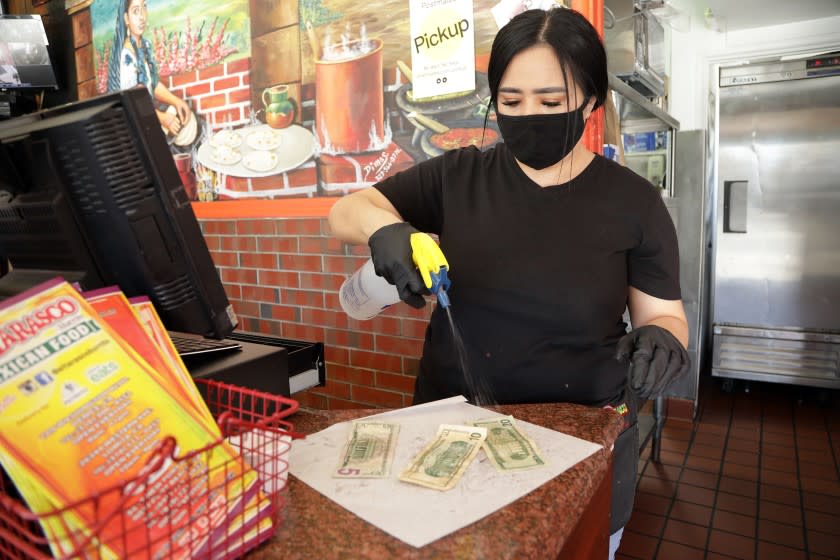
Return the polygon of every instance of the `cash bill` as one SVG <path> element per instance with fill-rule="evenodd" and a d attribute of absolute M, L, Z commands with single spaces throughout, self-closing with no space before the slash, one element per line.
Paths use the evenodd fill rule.
<path fill-rule="evenodd" d="M 396 445 L 396 441 L 400 425 L 391 423 L 362 421 L 354 422 L 347 442 L 344 448 L 340 462 L 333 474 L 335 478 L 383 478 L 389 475 Z"/>
<path fill-rule="evenodd" d="M 412 461 L 408 467 L 398 476 L 403 481 L 442 491 L 448 490 L 454 487 L 478 452 L 487 434 L 486 428 L 481 427 L 441 424 L 438 429 L 435 439 L 428 444 Z"/>
<path fill-rule="evenodd" d="M 517 428 L 513 416 L 502 416 L 473 422 L 474 426 L 486 428 L 487 436 L 482 445 L 489 459 L 498 470 L 507 472 L 541 467 L 545 465 L 546 461 L 534 442 Z"/>

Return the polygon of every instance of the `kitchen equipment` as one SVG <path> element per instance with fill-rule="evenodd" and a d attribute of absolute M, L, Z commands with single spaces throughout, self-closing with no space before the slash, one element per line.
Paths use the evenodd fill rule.
<path fill-rule="evenodd" d="M 383 149 L 385 139 L 382 52 L 383 42 L 379 39 L 360 39 L 346 44 L 334 44 L 323 51 L 332 53 L 329 59 L 323 57 L 315 62 L 316 106 L 316 124 L 317 140 L 322 152 L 331 154 L 368 152 Z"/>
<path fill-rule="evenodd" d="M 840 57 L 836 55 L 719 68 L 714 140 L 718 172 L 710 184 L 713 190 L 712 243 L 712 376 L 840 388 L 840 194 L 837 163 L 840 150 Z"/>
<path fill-rule="evenodd" d="M 604 40 L 607 56 L 609 72 L 623 80 L 647 98 L 661 97 L 665 92 L 665 59 L 664 30 L 660 22 L 648 10 L 661 6 L 663 2 L 639 0 L 604 0 L 604 5 L 612 15 L 608 20 L 614 22 L 611 27 L 605 27 Z"/>

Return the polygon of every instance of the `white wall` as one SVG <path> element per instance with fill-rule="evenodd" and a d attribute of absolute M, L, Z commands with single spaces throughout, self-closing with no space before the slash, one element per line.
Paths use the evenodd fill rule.
<path fill-rule="evenodd" d="M 671 4 L 684 13 L 690 21 L 677 21 L 677 27 L 682 27 L 685 31 L 666 26 L 666 45 L 670 42 L 669 61 L 670 91 L 669 96 L 669 113 L 679 121 L 682 130 L 707 128 L 708 97 L 710 90 L 712 65 L 718 64 L 732 64 L 742 60 L 755 60 L 765 57 L 812 53 L 827 50 L 840 50 L 840 16 L 737 31 L 712 31 L 706 27 L 703 14 L 704 6 L 696 0 L 671 0 Z"/>

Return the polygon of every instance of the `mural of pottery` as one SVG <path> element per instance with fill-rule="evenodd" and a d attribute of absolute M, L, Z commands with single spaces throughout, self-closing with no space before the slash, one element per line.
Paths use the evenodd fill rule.
<path fill-rule="evenodd" d="M 265 110 L 265 116 L 266 122 L 271 128 L 280 129 L 288 127 L 295 119 L 298 110 L 296 102 L 289 95 L 289 87 L 286 85 L 279 85 L 274 87 L 266 88 L 262 94 L 262 100 Z"/>
<path fill-rule="evenodd" d="M 369 39 L 327 46 L 316 63 L 316 128 L 317 140 L 324 153 L 358 153 L 381 149 L 385 134 L 382 53 L 383 42 L 379 39 Z"/>

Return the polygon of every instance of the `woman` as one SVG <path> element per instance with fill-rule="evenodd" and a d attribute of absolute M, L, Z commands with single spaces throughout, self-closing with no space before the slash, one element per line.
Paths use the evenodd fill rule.
<path fill-rule="evenodd" d="M 145 0 L 121 0 L 117 14 L 114 41 L 109 62 L 108 91 L 117 91 L 141 85 L 145 86 L 157 101 L 175 108 L 175 113 L 169 113 L 156 108 L 156 112 L 162 126 L 172 135 L 176 135 L 193 115 L 187 103 L 170 92 L 160 80 L 154 57 L 151 43 L 142 36 L 147 24 L 147 9 Z"/>
<path fill-rule="evenodd" d="M 638 457 L 635 393 L 646 399 L 659 395 L 669 382 L 687 370 L 687 324 L 680 296 L 677 241 L 674 226 L 657 189 L 627 169 L 587 150 L 581 140 L 586 120 L 605 101 L 608 86 L 605 51 L 596 31 L 582 15 L 569 9 L 529 10 L 513 18 L 494 38 L 487 77 L 504 143 L 484 152 L 471 148 L 450 151 L 387 179 L 373 187 L 340 199 L 330 211 L 329 222 L 336 237 L 351 243 L 369 243 L 376 271 L 398 287 L 402 299 L 419 308 L 425 287 L 412 261 L 412 246 L 434 244 L 423 231 L 439 235 L 441 255 L 419 265 L 433 270 L 443 259 L 449 262 L 451 311 L 464 339 L 470 369 L 485 380 L 499 403 L 569 402 L 614 408 L 625 416 L 625 428 L 615 445 L 610 549 L 614 553 L 632 509 Z M 415 403 L 468 393 L 445 314 L 437 307 L 431 316 L 415 390 Z M 621 316 L 627 306 L 634 330 L 628 333 Z"/>

